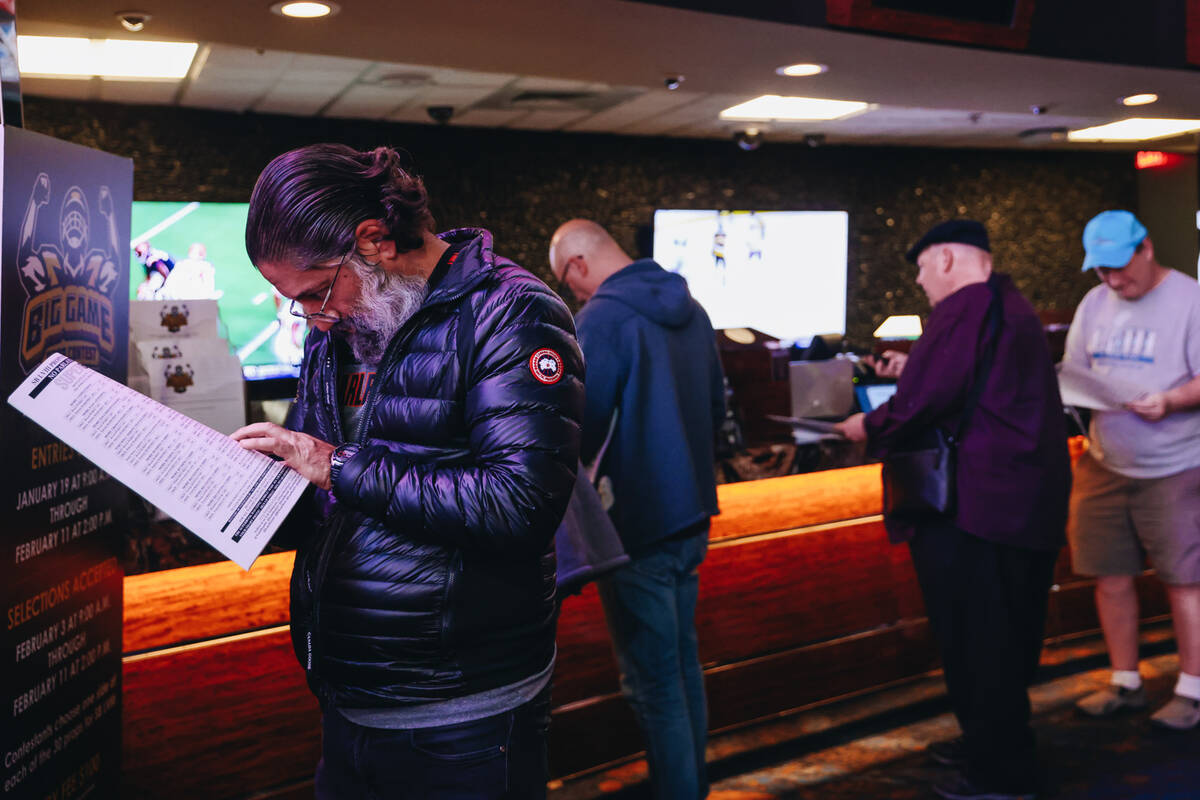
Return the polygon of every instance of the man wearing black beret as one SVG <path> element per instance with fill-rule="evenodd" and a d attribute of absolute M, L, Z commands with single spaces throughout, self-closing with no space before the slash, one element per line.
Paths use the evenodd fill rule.
<path fill-rule="evenodd" d="M 938 429 L 955 439 L 954 502 L 942 512 L 886 511 L 885 524 L 893 542 L 907 541 L 941 655 L 947 688 L 963 737 L 930 748 L 933 759 L 962 770 L 934 787 L 941 796 L 955 800 L 1033 798 L 1038 777 L 1027 690 L 1039 662 L 1049 589 L 1057 556 L 1064 542 L 1070 469 L 1062 407 L 1048 345 L 1037 315 L 1008 276 L 993 272 L 989 240 L 983 224 L 972 220 L 951 220 L 935 226 L 905 254 L 918 268 L 917 280 L 933 306 L 921 337 L 907 358 L 893 359 L 889 371 L 899 379 L 895 396 L 871 413 L 855 415 L 838 426 L 849 439 L 868 442 L 868 451 L 886 461 Z"/>

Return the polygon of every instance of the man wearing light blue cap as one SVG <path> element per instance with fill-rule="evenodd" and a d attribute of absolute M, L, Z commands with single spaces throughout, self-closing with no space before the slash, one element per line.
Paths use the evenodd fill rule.
<path fill-rule="evenodd" d="M 1173 698 L 1150 718 L 1158 726 L 1183 730 L 1200 725 L 1200 283 L 1158 263 L 1146 228 L 1131 212 L 1113 210 L 1096 215 L 1084 229 L 1085 271 L 1094 269 L 1102 284 L 1089 292 L 1078 307 L 1068 335 L 1064 362 L 1086 368 L 1106 380 L 1143 387 L 1146 393 L 1121 408 L 1094 411 L 1089 432 L 1090 448 L 1076 465 L 1068 533 L 1075 573 L 1097 576 L 1096 602 L 1113 669 L 1111 685 L 1078 701 L 1079 710 L 1097 717 L 1146 706 L 1147 700 L 1138 667 L 1138 601 L 1134 582 L 1147 557 L 1167 587 L 1173 614 L 1181 671 Z"/>

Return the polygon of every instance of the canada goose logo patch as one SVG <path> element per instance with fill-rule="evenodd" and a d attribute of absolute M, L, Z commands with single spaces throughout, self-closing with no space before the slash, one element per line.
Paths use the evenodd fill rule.
<path fill-rule="evenodd" d="M 529 361 L 529 368 L 534 377 L 540 382 L 547 385 L 551 385 L 560 381 L 563 375 L 563 360 L 557 352 L 548 348 L 542 348 L 533 353 Z"/>

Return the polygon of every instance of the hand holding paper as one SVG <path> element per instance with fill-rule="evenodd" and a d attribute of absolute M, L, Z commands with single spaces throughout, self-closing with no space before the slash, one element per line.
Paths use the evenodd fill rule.
<path fill-rule="evenodd" d="M 865 427 L 865 413 L 856 413 L 842 422 L 837 424 L 836 431 L 847 439 L 853 442 L 862 442 L 867 440 L 867 433 Z"/>
<path fill-rule="evenodd" d="M 843 440 L 844 436 L 839 428 L 841 424 L 817 419 L 801 418 L 767 414 L 767 418 L 773 421 L 792 426 L 794 440 L 798 445 L 830 440 Z"/>
<path fill-rule="evenodd" d="M 309 483 L 290 467 L 239 445 L 229 437 L 57 353 L 38 366 L 8 399 L 10 404 L 124 484 L 167 513 L 241 567 L 248 570 Z"/>
<path fill-rule="evenodd" d="M 1171 410 L 1166 394 L 1162 392 L 1157 392 L 1128 403 L 1125 407 L 1147 421 L 1154 422 L 1159 420 L 1166 416 Z"/>
<path fill-rule="evenodd" d="M 331 486 L 331 456 L 335 448 L 333 445 L 303 433 L 292 431 L 270 422 L 250 424 L 235 431 L 231 435 L 243 448 L 277 456 L 306 479 L 322 489 L 329 490 Z"/>
<path fill-rule="evenodd" d="M 1069 362 L 1065 362 L 1057 366 L 1059 384 L 1063 405 L 1076 406 L 1104 411 L 1122 410 L 1128 407 L 1132 410 L 1132 405 L 1149 394 L 1147 390 L 1142 387 L 1112 376 L 1100 374 L 1086 366 Z"/>

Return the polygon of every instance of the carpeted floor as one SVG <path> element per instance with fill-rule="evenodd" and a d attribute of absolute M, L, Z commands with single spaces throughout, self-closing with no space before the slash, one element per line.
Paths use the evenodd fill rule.
<path fill-rule="evenodd" d="M 947 773 L 928 759 L 923 750 L 931 742 L 951 739 L 958 734 L 957 725 L 946 707 L 940 676 L 894 692 L 855 700 L 834 711 L 823 709 L 778 723 L 716 737 L 709 745 L 710 773 L 714 780 L 709 800 L 866 800 L 901 800 L 935 798 L 930 785 Z M 1200 729 L 1182 733 L 1161 730 L 1149 724 L 1150 713 L 1171 697 L 1178 666 L 1176 655 L 1169 653 L 1145 659 L 1141 669 L 1147 680 L 1150 703 L 1148 710 L 1097 721 L 1075 711 L 1074 701 L 1106 683 L 1108 670 L 1062 671 L 1030 690 L 1044 771 L 1041 800 L 1200 800 Z M 641 800 L 649 797 L 644 760 L 633 760 L 587 776 L 551 784 L 550 800 Z"/>
<path fill-rule="evenodd" d="M 1103 720 L 1088 719 L 1074 710 L 1072 702 L 1107 676 L 1104 670 L 1061 679 L 1034 688 L 1037 730 L 1044 769 L 1043 799 L 1070 800 L 1196 800 L 1200 797 L 1200 729 L 1182 733 L 1157 729 L 1148 722 L 1153 709 L 1170 699 L 1174 684 L 1174 656 L 1164 656 L 1147 662 L 1150 709 Z M 945 773 L 921 752 L 928 742 L 956 736 L 958 730 L 950 715 L 941 715 L 746 774 L 730 777 L 714 785 L 710 800 L 768 800 L 791 797 L 800 800 L 900 799 L 934 797 L 928 786 Z"/>

